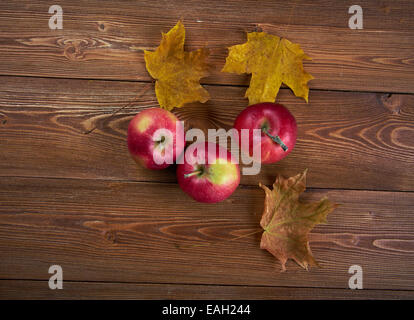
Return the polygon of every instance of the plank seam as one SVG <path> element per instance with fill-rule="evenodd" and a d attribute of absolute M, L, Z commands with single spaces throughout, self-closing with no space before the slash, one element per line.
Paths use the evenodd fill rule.
<path fill-rule="evenodd" d="M 102 178 L 92 178 L 70 177 L 58 177 L 36 176 L 6 176 L 0 175 L 0 178 L 9 178 L 30 179 L 65 180 L 93 181 L 112 182 L 130 183 L 143 184 L 158 184 L 177 185 L 177 182 L 141 180 L 118 179 Z M 321 187 L 306 187 L 307 190 L 331 190 L 356 191 L 380 192 L 399 193 L 414 193 L 414 191 L 408 190 L 397 190 L 375 189 L 361 189 L 343 188 Z M 255 185 L 245 184 L 240 184 L 239 187 L 246 189 L 256 189 L 259 187 Z"/>
<path fill-rule="evenodd" d="M 204 283 L 184 283 L 176 282 L 178 283 L 168 282 L 139 282 L 117 281 L 100 281 L 86 280 L 88 281 L 80 280 L 64 280 L 64 282 L 75 283 L 107 284 L 121 284 L 144 285 L 170 285 L 193 286 L 202 286 L 225 287 L 241 287 L 264 288 L 276 288 L 313 289 L 336 290 L 352 290 L 348 288 L 334 287 L 317 287 L 295 286 L 286 286 L 258 285 L 236 284 L 222 284 L 212 283 L 208 284 Z M 413 292 L 414 289 L 397 289 L 379 288 L 381 289 L 373 288 L 365 288 L 359 291 L 392 291 Z M 11 279 L 0 278 L 0 281 L 22 281 L 45 282 L 49 279 L 23 279 L 9 278 Z"/>
<path fill-rule="evenodd" d="M 70 80 L 95 81 L 106 81 L 126 83 L 139 83 L 144 84 L 153 82 L 154 81 L 120 79 L 102 78 L 86 78 L 80 77 L 78 78 L 45 76 L 26 75 L 12 74 L 0 74 L 0 77 L 11 77 L 22 78 L 45 79 Z M 379 91 L 373 90 L 373 91 L 334 89 L 310 88 L 310 91 L 335 92 L 363 93 L 382 94 L 392 94 L 407 95 L 409 96 L 414 95 L 414 92 L 383 91 Z M 224 84 L 214 83 L 210 83 L 200 82 L 200 84 L 204 86 L 220 87 L 249 88 L 249 85 Z M 291 90 L 286 86 L 282 84 L 281 89 Z"/>

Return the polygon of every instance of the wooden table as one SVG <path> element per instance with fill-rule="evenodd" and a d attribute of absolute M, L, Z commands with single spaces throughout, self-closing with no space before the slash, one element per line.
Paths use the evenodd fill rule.
<path fill-rule="evenodd" d="M 143 1 L 97 0 L 46 1 L 14 0 L 0 3 L 0 298 L 145 298 L 308 299 L 414 298 L 414 18 L 414 2 L 408 0 L 388 1 L 367 0 L 357 2 L 363 9 L 363 30 L 353 30 L 348 27 L 350 1 L 222 1 Z M 212 97 L 206 104 L 193 103 L 174 112 L 193 127 L 230 129 L 237 114 L 248 105 L 243 96 L 249 81 L 249 76 L 220 73 L 229 46 L 245 42 L 247 32 L 258 28 L 299 43 L 312 60 L 304 66 L 316 78 L 310 82 L 310 103 L 295 97 L 287 87 L 281 90 L 277 100 L 291 110 L 298 122 L 298 141 L 294 151 L 280 163 L 265 166 L 258 176 L 243 176 L 240 187 L 227 201 L 212 205 L 195 203 L 177 186 L 174 168 L 156 172 L 138 168 L 128 154 L 126 143 L 126 129 L 131 118 L 142 109 L 158 105 L 152 88 L 136 100 L 134 105 L 111 117 L 114 111 L 131 101 L 151 79 L 145 69 L 142 50 L 157 48 L 162 32 L 168 31 L 181 17 L 187 30 L 187 50 L 205 46 L 210 48 L 211 75 L 201 81 Z M 293 262 L 288 263 L 286 272 L 281 273 L 279 263 L 267 252 L 259 248 L 260 234 L 244 237 L 237 241 L 226 241 L 257 229 L 263 207 L 264 193 L 258 186 L 259 180 L 269 186 L 278 172 L 288 177 L 299 172 L 308 167 L 308 189 L 302 199 L 316 200 L 326 195 L 341 206 L 328 217 L 328 224 L 317 226 L 311 234 L 310 244 L 321 267 L 305 271 Z M 60 265 L 63 270 L 63 290 L 51 290 L 48 286 L 50 265 Z M 63 8 L 63 29 L 49 30 L 49 8 L 54 3 Z M 358 264 L 363 270 L 363 290 L 349 290 L 349 267 Z M 212 244 L 203 246 L 184 246 L 193 243 Z M 95 126 L 96 130 L 89 134 L 83 133 Z"/>

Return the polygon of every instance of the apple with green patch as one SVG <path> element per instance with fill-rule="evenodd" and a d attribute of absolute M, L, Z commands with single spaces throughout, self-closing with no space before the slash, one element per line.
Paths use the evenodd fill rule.
<path fill-rule="evenodd" d="M 210 203 L 214 203 L 222 201 L 229 197 L 236 189 L 240 182 L 240 170 L 237 163 L 229 151 L 215 143 L 207 142 L 197 142 L 192 144 L 186 149 L 183 161 L 184 163 L 177 165 L 177 177 L 179 185 L 183 191 L 195 200 L 199 202 Z"/>
<path fill-rule="evenodd" d="M 274 163 L 286 157 L 293 149 L 295 145 L 297 136 L 297 125 L 294 117 L 287 108 L 280 104 L 266 102 L 249 106 L 242 111 L 235 120 L 234 127 L 238 132 L 240 137 L 242 137 L 241 133 L 243 129 L 248 131 L 249 143 L 243 144 L 240 138 L 240 150 L 251 155 L 259 154 L 259 152 L 254 152 L 255 148 L 260 148 L 261 158 L 254 160 L 267 164 Z M 252 133 L 254 129 L 260 130 L 262 134 L 257 136 Z"/>
<path fill-rule="evenodd" d="M 183 124 L 175 115 L 168 111 L 160 108 L 151 108 L 139 112 L 129 123 L 127 140 L 129 152 L 134 160 L 145 168 L 158 170 L 163 169 L 175 162 L 177 158 L 181 155 L 184 149 L 184 128 Z"/>

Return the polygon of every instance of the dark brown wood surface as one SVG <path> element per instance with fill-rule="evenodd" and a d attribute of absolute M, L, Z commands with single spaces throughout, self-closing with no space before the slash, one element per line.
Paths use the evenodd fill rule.
<path fill-rule="evenodd" d="M 207 299 L 211 300 L 222 299 L 231 300 L 236 296 L 240 299 L 252 300 L 271 299 L 307 300 L 328 299 L 346 300 L 351 299 L 412 299 L 412 292 L 403 290 L 359 290 L 339 289 L 307 288 L 256 286 L 228 286 L 204 285 L 158 284 L 119 283 L 113 282 L 95 282 L 89 283 L 73 281 L 67 281 L 64 285 L 64 290 L 52 290 L 44 286 L 44 281 L 0 280 L 0 299 L 116 299 L 189 299 Z"/>
<path fill-rule="evenodd" d="M 399 11 L 383 9 L 374 1 L 369 1 L 365 12 L 375 15 L 375 23 L 366 25 L 364 30 L 352 30 L 348 28 L 348 4 L 342 1 L 323 1 L 319 4 L 294 1 L 289 5 L 266 0 L 259 10 L 256 1 L 243 1 L 244 10 L 233 10 L 241 5 L 236 1 L 172 1 L 140 1 L 139 5 L 129 2 L 107 1 L 104 7 L 100 1 L 73 1 L 64 5 L 64 29 L 52 31 L 47 27 L 49 1 L 32 2 L 18 1 L 14 11 L 3 10 L 0 27 L 3 31 L 0 43 L 0 73 L 10 75 L 24 75 L 97 79 L 136 80 L 147 81 L 151 79 L 144 68 L 143 49 L 155 49 L 160 41 L 160 31 L 166 32 L 182 17 L 187 31 L 187 46 L 190 51 L 204 45 L 211 50 L 211 75 L 201 81 L 204 83 L 242 85 L 248 84 L 248 76 L 233 75 L 221 72 L 229 46 L 246 41 L 246 32 L 259 28 L 271 33 L 286 37 L 299 44 L 312 59 L 305 68 L 316 77 L 310 84 L 310 88 L 323 89 L 414 93 L 414 71 L 412 53 L 414 49 L 414 37 L 411 27 L 397 27 L 409 23 L 408 12 L 401 12 L 404 6 L 413 6 L 402 2 Z M 381 19 L 390 16 L 396 25 L 388 30 L 383 28 Z M 325 7 L 331 15 L 328 25 L 322 22 L 320 15 Z M 9 2 L 0 5 L 0 12 L 2 7 L 11 7 Z"/>
<path fill-rule="evenodd" d="M 414 3 L 410 1 L 362 1 L 364 30 L 349 30 L 348 1 L 251 1 L 54 1 L 63 7 L 64 30 L 49 30 L 48 25 L 50 1 L 25 1 L 0 2 L 0 298 L 50 299 L 89 298 L 155 298 L 286 299 L 345 299 L 414 298 L 414 35 Z M 159 43 L 161 31 L 167 31 L 181 18 L 186 26 L 189 51 L 205 45 L 211 49 L 211 75 L 202 81 L 212 98 L 205 104 L 192 104 L 173 111 L 189 126 L 207 129 L 231 127 L 236 116 L 248 103 L 243 97 L 249 77 L 220 73 L 229 46 L 245 41 L 245 32 L 260 29 L 298 42 L 313 59 L 304 66 L 316 79 L 310 82 L 310 104 L 306 103 L 284 88 L 277 99 L 291 110 L 298 122 L 298 143 L 289 157 L 274 165 L 264 166 L 258 176 L 243 176 L 241 185 L 229 199 L 216 205 L 199 204 L 187 197 L 176 184 L 175 168 L 154 172 L 137 167 L 128 154 L 126 146 L 126 130 L 130 119 L 143 108 L 158 106 L 152 86 L 128 108 L 112 117 L 112 112 L 132 101 L 151 79 L 145 70 L 142 49 L 154 49 Z M 270 254 L 259 248 L 260 234 L 259 222 L 265 198 L 257 183 L 271 184 L 276 174 L 293 175 L 309 168 L 308 189 L 302 199 L 311 201 L 327 196 L 341 206 L 328 217 L 328 224 L 317 226 L 311 233 L 310 246 L 321 267 L 305 271 L 291 261 L 287 271 L 281 274 L 279 264 Z M 53 264 L 61 265 L 64 271 L 64 290 L 48 289 L 48 267 Z M 364 290 L 349 290 L 350 265 L 360 265 L 364 272 Z M 95 125 L 97 130 L 85 135 Z"/>
<path fill-rule="evenodd" d="M 4 177 L 0 183 L 2 200 L 0 234 L 2 241 L 0 249 L 4 254 L 0 268 L 0 279 L 15 279 L 17 263 L 20 279 L 48 279 L 46 271 L 51 263 L 60 264 L 65 271 L 65 280 L 96 281 L 217 284 L 341 288 L 348 288 L 348 267 L 354 264 L 363 265 L 366 276 L 364 283 L 366 289 L 414 289 L 412 266 L 414 264 L 412 206 L 414 194 L 409 192 L 392 192 L 313 189 L 305 193 L 303 200 L 315 201 L 326 195 L 341 206 L 328 218 L 328 225 L 319 225 L 313 230 L 310 240 L 313 252 L 322 266 L 307 272 L 293 263 L 288 264 L 289 271 L 281 273 L 279 264 L 270 254 L 259 248 L 260 233 L 232 241 L 236 237 L 260 231 L 259 222 L 263 206 L 263 191 L 256 187 L 242 186 L 226 201 L 214 205 L 197 203 L 191 200 L 173 183 L 148 183 L 106 180 Z"/>
<path fill-rule="evenodd" d="M 0 169 L 4 176 L 26 176 L 113 179 L 125 179 L 139 181 L 175 182 L 175 168 L 164 171 L 150 171 L 137 167 L 134 161 L 129 157 L 125 139 L 128 123 L 135 114 L 144 108 L 158 106 L 152 86 L 133 106 L 111 117 L 111 113 L 136 96 L 146 84 L 142 83 L 21 77 L 3 77 L 5 81 L 0 89 L 0 125 L 2 129 Z M 414 151 L 414 96 L 404 94 L 360 93 L 353 92 L 312 91 L 309 104 L 295 97 L 287 88 L 279 94 L 279 101 L 289 107 L 298 122 L 298 142 L 293 152 L 278 164 L 263 166 L 259 175 L 242 177 L 242 183 L 257 186 L 259 182 L 272 184 L 276 171 L 289 176 L 309 168 L 308 187 L 377 190 L 414 191 Z M 210 128 L 231 128 L 236 117 L 247 105 L 243 95 L 245 88 L 226 86 L 205 86 L 214 98 L 205 104 L 192 104 L 174 111 L 189 126 L 205 129 Z M 83 134 L 94 126 L 99 128 L 90 134 Z"/>

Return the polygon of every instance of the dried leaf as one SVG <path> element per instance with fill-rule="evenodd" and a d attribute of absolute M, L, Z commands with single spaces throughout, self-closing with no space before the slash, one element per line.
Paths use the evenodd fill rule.
<path fill-rule="evenodd" d="M 253 32 L 247 34 L 248 40 L 246 43 L 230 47 L 228 56 L 222 72 L 236 73 L 239 74 L 245 73 L 252 74 L 250 85 L 245 95 L 249 100 L 250 105 L 262 102 L 274 102 L 282 82 L 291 88 L 296 96 L 304 98 L 308 102 L 309 87 L 306 83 L 314 77 L 303 70 L 303 60 L 311 60 L 297 44 L 295 44 L 284 38 L 268 34 L 264 32 Z"/>
<path fill-rule="evenodd" d="M 207 75 L 207 65 L 206 60 L 209 54 L 208 49 L 204 48 L 189 52 L 184 52 L 185 30 L 184 26 L 180 20 L 167 34 L 163 33 L 161 42 L 158 48 L 153 52 L 145 50 L 145 60 L 147 70 L 153 78 L 157 80 L 155 87 L 156 95 L 160 106 L 165 109 L 170 110 L 176 107 L 182 107 L 184 104 L 196 101 L 205 102 L 209 99 L 209 93 L 200 85 L 199 80 Z"/>
<path fill-rule="evenodd" d="M 308 235 L 315 225 L 326 222 L 326 216 L 338 206 L 325 197 L 319 201 L 314 203 L 302 203 L 299 199 L 299 195 L 305 191 L 306 187 L 306 169 L 303 173 L 286 179 L 278 175 L 271 190 L 262 184 L 258 184 L 265 192 L 265 198 L 264 209 L 260 224 L 264 230 L 262 235 L 260 247 L 267 250 L 281 262 L 282 270 L 286 270 L 285 265 L 288 259 L 293 259 L 303 268 L 308 269 L 308 266 L 317 265 L 317 263 L 312 255 L 308 239 Z"/>

